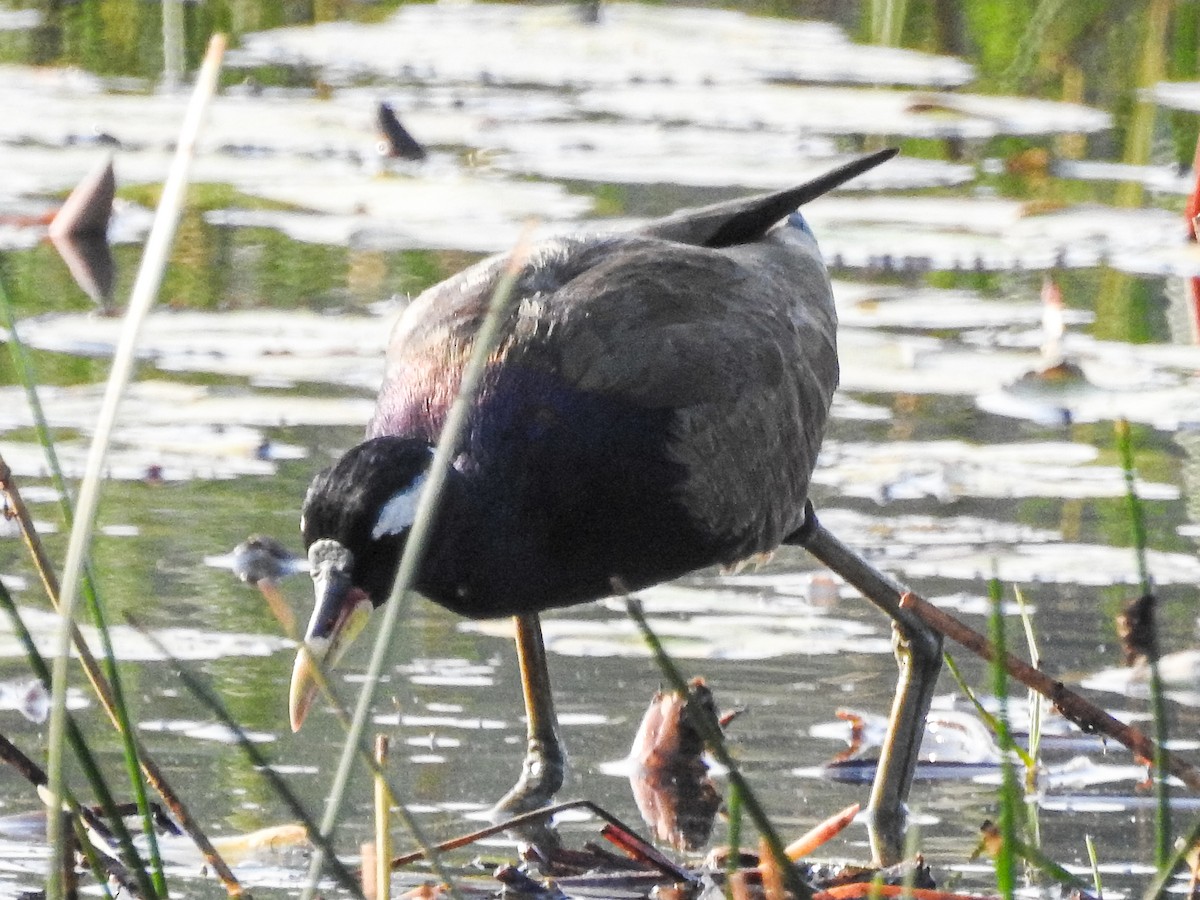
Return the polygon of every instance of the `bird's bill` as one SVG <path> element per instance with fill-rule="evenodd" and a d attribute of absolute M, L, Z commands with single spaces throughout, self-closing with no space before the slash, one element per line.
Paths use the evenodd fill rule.
<path fill-rule="evenodd" d="M 314 575 L 316 602 L 303 643 L 299 649 L 294 664 L 289 695 L 289 710 L 291 727 L 294 732 L 299 730 L 318 692 L 321 672 L 334 666 L 363 628 L 373 607 L 365 592 L 353 585 L 344 573 L 326 567 Z"/>

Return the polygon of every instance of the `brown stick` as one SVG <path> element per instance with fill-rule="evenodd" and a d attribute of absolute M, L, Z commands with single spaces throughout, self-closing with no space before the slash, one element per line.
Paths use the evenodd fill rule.
<path fill-rule="evenodd" d="M 1007 672 L 1014 678 L 1051 701 L 1062 714 L 1086 733 L 1101 733 L 1119 742 L 1140 758 L 1148 761 L 1155 758 L 1156 744 L 1140 730 L 1118 720 L 1101 708 L 1038 669 L 1011 655 L 1006 655 L 1004 661 Z M 900 600 L 901 607 L 912 611 L 930 626 L 988 661 L 995 659 L 995 650 L 985 637 L 949 614 L 929 603 L 915 594 L 908 592 Z M 1162 750 L 1163 760 L 1168 770 L 1193 790 L 1200 791 L 1200 769 Z"/>
<path fill-rule="evenodd" d="M 135 734 L 133 740 L 142 770 L 148 782 L 162 798 L 163 802 L 175 817 L 221 881 L 230 896 L 241 896 L 243 891 L 236 877 L 206 836 Z M 55 609 L 59 607 L 59 583 L 52 564 L 44 549 L 31 517 L 18 489 L 11 469 L 0 454 L 0 487 L 19 526 L 25 543 L 33 559 L 44 587 Z M 100 665 L 77 626 L 72 624 L 72 641 L 88 680 L 115 728 L 121 730 L 111 687 L 101 670 Z"/>
<path fill-rule="evenodd" d="M 627 829 L 608 823 L 600 831 L 604 838 L 619 848 L 632 858 L 652 867 L 678 882 L 688 883 L 696 880 L 695 876 L 668 858 L 654 847 Z"/>
<path fill-rule="evenodd" d="M 839 834 L 854 821 L 861 808 L 860 804 L 854 803 L 816 825 L 807 832 L 786 846 L 784 851 L 788 858 L 796 862 L 809 855 Z"/>
<path fill-rule="evenodd" d="M 66 814 L 78 815 L 97 842 L 103 843 L 99 857 L 107 873 L 132 897 L 141 897 L 138 886 L 129 878 L 128 872 L 119 860 L 119 851 L 108 827 L 96 812 L 89 807 L 78 804 L 73 800 L 68 801 L 71 808 L 69 813 L 65 810 L 48 810 L 47 815 Z M 44 802 L 48 779 L 43 769 L 0 733 L 0 761 L 5 762 L 34 787 Z M 65 885 L 73 884 L 74 874 L 73 868 L 68 861 L 63 867 L 72 869 L 69 877 L 63 881 Z M 63 834 L 75 836 L 71 829 L 64 829 Z M 72 860 L 75 854 L 64 854 L 67 860 Z"/>

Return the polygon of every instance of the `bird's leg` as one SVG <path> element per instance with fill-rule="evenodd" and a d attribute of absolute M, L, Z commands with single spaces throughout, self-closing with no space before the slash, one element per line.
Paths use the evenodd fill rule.
<path fill-rule="evenodd" d="M 527 748 L 521 774 L 517 783 L 492 809 L 493 818 L 516 815 L 547 805 L 562 785 L 564 776 L 565 756 L 557 734 L 557 724 L 539 616 L 535 613 L 514 616 L 517 649 L 527 720 Z"/>
<path fill-rule="evenodd" d="M 888 728 L 871 795 L 868 827 L 874 862 L 880 865 L 893 865 L 903 858 L 907 800 L 942 659 L 942 636 L 909 611 L 900 607 L 899 601 L 907 589 L 877 569 L 823 528 L 809 504 L 804 527 L 788 542 L 801 544 L 816 558 L 852 585 L 893 620 L 896 655 L 900 671 Z"/>

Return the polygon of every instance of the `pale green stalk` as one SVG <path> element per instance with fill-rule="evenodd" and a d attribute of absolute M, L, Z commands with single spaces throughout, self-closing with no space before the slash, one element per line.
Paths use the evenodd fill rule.
<path fill-rule="evenodd" d="M 1136 474 L 1131 430 L 1127 420 L 1121 419 L 1115 424 L 1116 441 L 1125 477 L 1127 506 L 1138 574 L 1141 596 L 1151 598 L 1151 635 L 1147 655 L 1151 714 L 1153 719 L 1155 748 L 1153 763 L 1156 800 L 1156 823 L 1155 864 L 1160 869 L 1166 866 L 1171 856 L 1171 828 L 1169 780 L 1165 757 L 1165 751 L 1169 736 L 1165 702 L 1158 657 L 1157 606 L 1147 560 L 1147 537 L 1144 512 L 1136 488 Z"/>
<path fill-rule="evenodd" d="M 1200 818 L 1196 818 L 1189 831 L 1176 845 L 1174 852 L 1166 865 L 1161 867 L 1143 894 L 1143 900 L 1161 900 L 1166 894 L 1175 871 L 1187 862 L 1189 854 L 1193 852 L 1200 844 Z"/>
<path fill-rule="evenodd" d="M 322 838 L 306 809 L 284 781 L 220 700 L 203 682 L 170 653 L 158 637 L 130 616 L 129 621 L 175 669 L 184 686 L 229 729 L 239 747 L 287 807 L 290 813 L 301 821 L 310 837 L 318 847 L 322 846 Z M 339 883 L 354 896 L 361 899 L 363 895 L 359 883 L 337 858 L 333 855 L 331 868 Z"/>
<path fill-rule="evenodd" d="M 728 900 L 733 900 L 733 880 L 740 867 L 742 822 L 743 824 L 741 795 L 737 785 L 731 783 L 726 803 L 726 807 L 728 822 L 728 838 L 729 852 L 726 860 L 725 873 L 726 880 L 724 893 Z"/>
<path fill-rule="evenodd" d="M 122 860 L 146 897 L 155 897 L 155 889 L 149 878 L 122 817 L 118 814 L 115 802 L 98 765 L 73 718 L 68 713 L 65 717 L 64 741 L 70 744 L 87 779 L 108 818 L 110 826 L 118 841 Z M 48 685 L 51 673 L 6 588 L 0 581 L 0 603 L 11 621 L 14 633 L 24 649 L 33 672 L 43 685 Z M 48 807 L 47 828 L 51 820 L 62 819 L 61 813 L 64 808 L 77 812 L 78 804 L 67 789 L 55 797 L 38 789 Z M 53 867 L 48 873 L 58 879 L 63 871 L 59 863 L 73 864 L 73 860 L 56 860 L 58 845 L 51 844 Z M 62 821 L 57 827 L 62 834 Z M 63 844 L 68 843 L 60 837 Z"/>
<path fill-rule="evenodd" d="M 214 35 L 198 77 L 131 295 L 86 464 L 62 575 L 59 625 L 53 669 L 50 718 L 48 729 L 48 776 L 53 809 L 60 805 L 64 790 L 64 774 L 68 665 L 75 605 L 97 511 L 104 464 L 121 397 L 132 376 L 139 330 L 157 295 L 183 205 L 189 167 L 204 113 L 215 88 L 226 41 L 223 35 Z M 63 894 L 59 855 L 64 844 L 59 817 L 50 817 L 47 836 L 55 858 L 50 867 L 47 888 L 49 900 L 59 900 Z"/>
<path fill-rule="evenodd" d="M 1026 802 L 1026 819 L 1032 844 L 1037 847 L 1041 847 L 1039 806 L 1036 795 L 1043 710 L 1042 695 L 1030 688 L 1027 693 L 1028 727 L 1028 742 L 1027 755 L 1024 759 L 1026 767 L 1025 789 L 1028 798 Z M 1040 669 L 1040 654 L 1029 604 L 1019 587 L 1014 587 L 1014 593 L 1017 601 L 1026 641 L 1030 665 Z"/>
<path fill-rule="evenodd" d="M 157 837 L 141 771 L 139 767 L 139 755 L 111 640 L 90 568 L 85 561 L 81 586 L 101 643 L 105 673 L 111 698 L 111 710 L 122 744 L 127 771 L 147 842 L 152 881 L 158 894 L 165 897 L 167 889 Z M 53 482 L 58 492 L 61 511 L 67 527 L 73 527 L 74 509 L 55 449 L 53 438 L 37 392 L 35 375 L 24 345 L 18 336 L 16 321 L 3 276 L 0 271 L 0 306 L 9 335 L 10 354 L 19 379 L 25 390 L 38 437 L 44 451 Z M 51 602 L 57 605 L 60 592 L 51 586 L 52 573 L 46 572 L 47 590 L 52 593 Z M 107 703 L 93 672 L 88 672 L 101 703 Z M 84 658 L 85 667 L 90 663 Z"/>
<path fill-rule="evenodd" d="M 464 369 L 458 393 L 444 423 L 418 502 L 413 524 L 408 534 L 391 593 L 383 606 L 383 617 L 330 791 L 320 831 L 323 840 L 330 840 L 341 814 L 354 760 L 363 746 L 363 735 L 382 673 L 391 663 L 397 626 L 406 610 L 411 585 L 424 555 L 432 524 L 432 518 L 447 480 L 459 439 L 464 429 L 488 360 L 501 335 L 511 295 L 525 258 L 523 241 L 512 253 L 508 266 L 497 284 L 484 319 L 476 335 L 471 355 Z M 302 900 L 310 900 L 316 893 L 326 854 L 319 845 L 313 852 Z"/>
<path fill-rule="evenodd" d="M 1019 40 L 1012 60 L 1002 76 L 1004 83 L 1016 91 L 1020 86 L 1020 82 L 1028 76 L 1035 66 L 1038 54 L 1041 50 L 1050 27 L 1054 23 L 1065 0 L 1039 0 L 1037 7 L 1029 18 L 1024 32 Z"/>
<path fill-rule="evenodd" d="M 905 840 L 904 859 L 912 861 L 910 865 L 903 873 L 902 881 L 903 897 L 911 897 L 918 871 L 920 846 L 920 814 L 915 808 L 910 810 L 908 827 L 905 834 Z"/>
<path fill-rule="evenodd" d="M 1101 873 L 1099 868 L 1098 855 L 1094 841 L 1090 834 L 1085 834 L 1085 843 L 1091 868 L 1093 883 L 1096 893 L 1097 900 L 1103 900 L 1103 893 Z"/>
<path fill-rule="evenodd" d="M 998 579 L 992 578 L 989 584 L 989 597 L 991 604 L 989 619 L 990 636 L 994 652 L 991 668 L 993 693 L 998 703 L 998 713 L 996 717 L 1002 781 L 999 791 L 999 812 L 997 824 L 1000 836 L 1000 842 L 994 863 L 997 889 L 1001 897 L 1012 900 L 1015 892 L 1015 849 L 1017 841 L 1016 802 L 1018 789 L 1009 757 L 1010 749 L 1013 745 L 1008 725 L 1007 674 L 1003 663 L 1006 653 L 1005 630 L 1001 606 L 1002 594 Z"/>
<path fill-rule="evenodd" d="M 948 669 L 967 699 L 971 702 L 977 714 L 992 733 L 998 735 L 1000 730 L 1000 726 L 997 717 L 985 708 L 978 698 L 976 693 L 966 681 L 950 653 L 944 651 L 943 659 Z M 1034 764 L 1034 760 L 1023 748 L 1014 744 L 1012 748 L 1013 752 L 1021 759 L 1024 766 L 1031 768 Z"/>

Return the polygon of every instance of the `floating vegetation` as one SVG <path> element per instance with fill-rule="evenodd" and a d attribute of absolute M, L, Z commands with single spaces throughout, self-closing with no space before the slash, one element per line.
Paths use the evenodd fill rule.
<path fill-rule="evenodd" d="M 282 65 L 318 67 L 334 80 L 374 75 L 419 84 L 492 84 L 576 88 L 609 84 L 741 84 L 758 81 L 800 81 L 957 86 L 972 78 L 972 68 L 958 58 L 852 43 L 838 27 L 825 23 L 762 18 L 724 10 L 614 4 L 605 8 L 601 29 L 583 22 L 571 6 L 444 5 L 404 7 L 386 21 L 370 26 L 341 22 L 245 35 L 241 49 L 230 55 L 231 66 Z M 654 52 L 629 53 L 630 47 L 654 48 Z"/>

